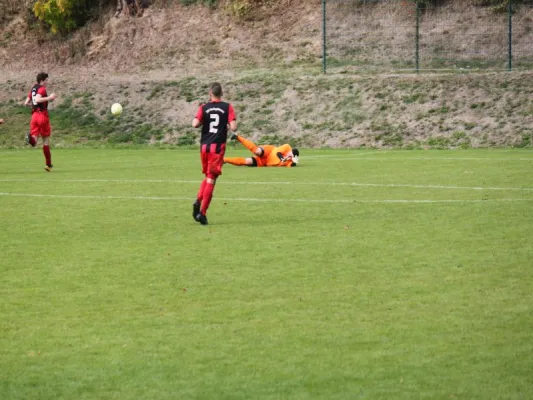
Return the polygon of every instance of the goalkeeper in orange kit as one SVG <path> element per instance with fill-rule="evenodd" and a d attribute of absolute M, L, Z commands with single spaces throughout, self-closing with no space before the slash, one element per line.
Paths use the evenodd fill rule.
<path fill-rule="evenodd" d="M 223 162 L 238 166 L 261 167 L 293 167 L 297 165 L 299 161 L 299 150 L 295 148 L 291 148 L 290 144 L 284 144 L 280 146 L 266 145 L 258 146 L 251 141 L 235 134 L 230 138 L 238 141 L 255 155 L 254 157 L 245 158 L 241 157 L 225 157 Z"/>

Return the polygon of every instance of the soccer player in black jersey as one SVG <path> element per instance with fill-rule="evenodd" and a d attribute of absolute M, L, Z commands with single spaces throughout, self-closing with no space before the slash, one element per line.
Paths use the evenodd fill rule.
<path fill-rule="evenodd" d="M 202 171 L 205 177 L 201 184 L 197 195 L 197 199 L 193 204 L 193 218 L 203 225 L 207 225 L 208 222 L 206 214 L 212 199 L 215 185 L 217 179 L 222 173 L 222 169 L 228 133 L 228 128 L 234 132 L 237 130 L 237 122 L 234 109 L 231 104 L 222 101 L 223 92 L 220 83 L 211 83 L 209 90 L 210 101 L 206 104 L 200 106 L 192 123 L 193 128 L 202 128 L 200 144 L 201 146 L 201 153 Z"/>

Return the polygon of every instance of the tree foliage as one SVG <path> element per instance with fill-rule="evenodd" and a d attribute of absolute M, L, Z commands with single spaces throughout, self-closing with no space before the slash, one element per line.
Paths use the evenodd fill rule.
<path fill-rule="evenodd" d="M 36 17 L 50 25 L 50 28 L 53 33 L 64 33 L 69 31 L 76 27 L 76 24 L 72 15 L 75 0 L 48 0 L 46 1 L 40 0 L 33 5 L 33 10 Z"/>
<path fill-rule="evenodd" d="M 38 0 L 33 6 L 33 11 L 36 17 L 47 24 L 53 33 L 65 34 L 76 28 L 84 25 L 93 15 L 95 11 L 113 2 L 109 0 Z"/>

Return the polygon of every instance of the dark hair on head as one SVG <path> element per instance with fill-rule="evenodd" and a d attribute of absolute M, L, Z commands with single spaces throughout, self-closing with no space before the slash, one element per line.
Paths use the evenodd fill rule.
<path fill-rule="evenodd" d="M 299 158 L 299 154 L 300 154 L 298 149 L 297 148 L 293 148 L 293 149 L 292 151 L 294 156 L 298 156 Z"/>
<path fill-rule="evenodd" d="M 37 83 L 39 83 L 47 79 L 49 75 L 47 73 L 43 72 L 42 72 L 38 74 L 36 79 Z"/>
<path fill-rule="evenodd" d="M 213 96 L 220 98 L 223 94 L 222 87 L 220 83 L 215 82 L 210 85 L 210 89 Z"/>

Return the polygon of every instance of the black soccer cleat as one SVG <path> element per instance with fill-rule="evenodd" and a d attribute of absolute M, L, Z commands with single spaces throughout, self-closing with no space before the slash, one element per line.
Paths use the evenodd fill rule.
<path fill-rule="evenodd" d="M 231 133 L 230 138 L 231 141 L 236 140 L 238 136 L 236 133 Z"/>
<path fill-rule="evenodd" d="M 28 133 L 26 135 L 26 144 L 28 145 L 32 145 L 30 146 L 35 147 L 36 144 L 34 143 L 32 143 L 32 137 L 30 131 L 28 131 Z"/>
<path fill-rule="evenodd" d="M 200 215 L 200 210 L 201 204 L 198 200 L 193 203 L 193 211 L 192 213 L 193 219 L 197 220 L 196 218 L 199 213 Z"/>
<path fill-rule="evenodd" d="M 208 225 L 208 221 L 206 215 L 199 213 L 198 213 L 195 218 L 196 221 L 203 225 Z"/>

